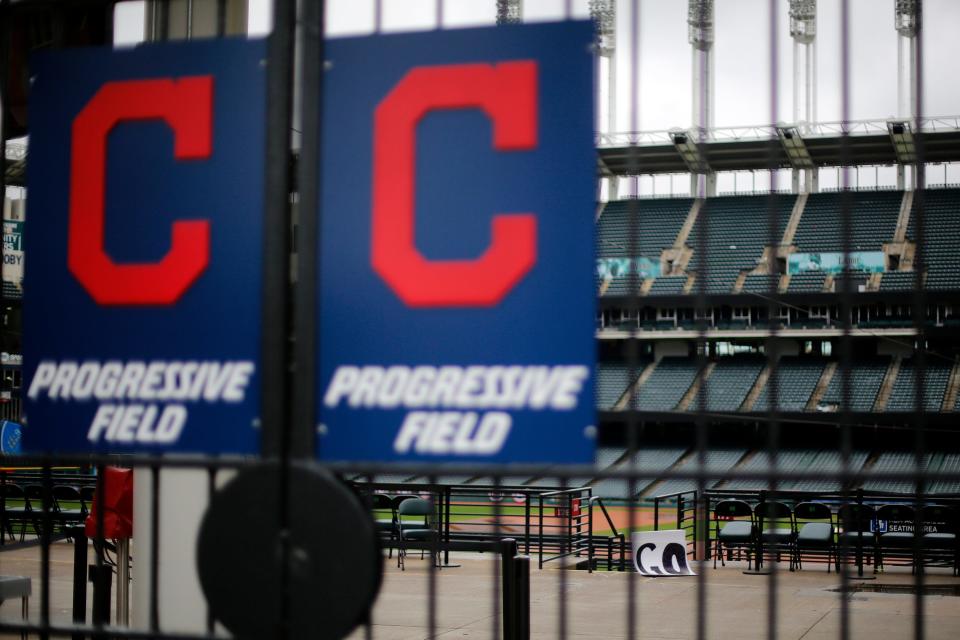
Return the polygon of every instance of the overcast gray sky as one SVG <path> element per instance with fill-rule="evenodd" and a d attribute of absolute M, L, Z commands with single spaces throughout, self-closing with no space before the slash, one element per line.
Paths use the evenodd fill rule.
<path fill-rule="evenodd" d="M 623 132 L 631 128 L 629 78 L 637 70 L 639 129 L 651 130 L 691 126 L 691 55 L 687 41 L 686 0 L 617 0 L 618 117 L 615 129 Z M 720 127 L 769 123 L 771 118 L 769 13 L 771 0 L 717 0 L 715 17 L 716 125 Z M 849 0 L 851 60 L 852 64 L 850 118 L 857 120 L 889 117 L 896 114 L 896 33 L 893 26 L 894 0 Z M 960 59 L 960 39 L 955 36 L 960 20 L 960 0 L 925 0 L 924 67 L 924 112 L 928 115 L 960 115 L 960 85 L 953 70 Z M 821 121 L 841 120 L 840 17 L 841 0 L 818 0 L 818 114 Z M 389 32 L 435 28 L 438 0 L 382 0 L 382 30 Z M 372 32 L 375 0 L 327 0 L 328 36 L 367 34 Z M 792 45 L 788 31 L 787 0 L 774 0 L 779 14 L 779 121 L 792 119 Z M 494 24 L 496 0 L 442 0 L 445 28 Z M 523 0 L 524 20 L 531 21 L 563 18 L 568 0 Z M 270 29 L 269 0 L 249 0 L 250 33 L 262 34 Z M 142 9 L 131 3 L 118 18 L 121 39 L 137 37 L 137 13 L 142 21 Z M 639 68 L 631 62 L 631 19 L 639 20 Z M 571 0 L 572 14 L 581 17 L 589 16 L 588 0 Z"/>
<path fill-rule="evenodd" d="M 617 131 L 630 131 L 634 104 L 639 130 L 660 130 L 691 125 L 691 54 L 687 39 L 686 0 L 617 0 Z M 771 123 L 769 12 L 774 5 L 778 12 L 778 108 L 775 121 L 792 121 L 792 44 L 788 29 L 788 0 L 715 0 L 715 125 L 723 127 Z M 897 114 L 897 36 L 894 26 L 894 0 L 849 0 L 851 69 L 849 117 L 854 120 L 883 119 Z M 924 75 L 924 115 L 960 116 L 960 87 L 955 70 L 960 57 L 960 39 L 955 34 L 960 21 L 960 0 L 925 0 L 923 47 Z M 443 27 L 448 28 L 495 24 L 496 0 L 382 0 L 382 30 L 388 32 L 436 29 L 438 1 L 442 1 Z M 840 53 L 842 0 L 818 0 L 818 119 L 824 123 L 842 119 Z M 328 36 L 362 35 L 373 32 L 375 0 L 327 0 Z M 569 0 L 523 0 L 524 21 L 563 19 Z M 142 31 L 142 3 L 118 8 L 118 40 L 137 39 Z M 249 0 L 249 26 L 251 34 L 264 34 L 270 29 L 270 0 Z M 631 20 L 638 20 L 638 64 L 631 60 Z M 588 0 L 570 0 L 573 16 L 588 17 Z M 630 76 L 636 72 L 636 99 L 630 100 Z M 960 168 L 952 167 L 949 180 L 960 180 Z"/>

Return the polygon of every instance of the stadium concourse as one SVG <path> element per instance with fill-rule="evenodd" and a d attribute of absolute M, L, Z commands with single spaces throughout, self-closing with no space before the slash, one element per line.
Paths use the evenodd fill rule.
<path fill-rule="evenodd" d="M 532 638 L 558 638 L 559 611 L 566 611 L 567 637 L 586 640 L 633 637 L 655 639 L 696 638 L 696 578 L 646 578 L 625 573 L 572 571 L 551 568 L 531 574 Z M 459 567 L 436 573 L 436 638 L 496 638 L 493 626 L 498 623 L 498 613 L 493 610 L 496 557 L 460 552 L 452 557 Z M 838 638 L 840 625 L 839 578 L 820 569 L 790 574 L 779 573 L 776 591 L 778 600 L 777 637 L 786 640 Z M 762 612 L 766 608 L 769 577 L 742 574 L 745 564 L 739 561 L 723 572 L 697 566 L 708 573 L 706 612 L 710 638 L 768 638 Z M 380 597 L 372 613 L 372 637 L 388 640 L 410 640 L 427 637 L 428 561 L 409 560 L 404 571 L 388 563 Z M 851 638 L 910 637 L 914 623 L 910 571 L 893 569 L 848 596 Z M 951 640 L 960 634 L 960 616 L 955 579 L 933 572 L 927 578 L 925 617 L 928 639 Z M 57 544 L 51 548 L 51 620 L 56 624 L 68 623 L 71 617 L 72 551 L 69 545 Z M 4 552 L 4 570 L 22 575 L 39 576 L 40 551 L 35 547 Z M 626 633 L 631 579 L 636 590 L 634 636 Z M 19 619 L 19 604 L 11 600 L 0 607 L 0 621 Z M 15 640 L 20 634 L 0 633 L 0 640 Z M 356 640 L 366 637 L 362 628 L 349 637 Z M 31 616 L 37 618 L 39 607 L 31 606 Z"/>

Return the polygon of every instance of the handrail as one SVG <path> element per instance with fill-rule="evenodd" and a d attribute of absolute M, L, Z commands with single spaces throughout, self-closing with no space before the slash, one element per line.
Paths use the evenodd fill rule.
<path fill-rule="evenodd" d="M 550 497 L 567 493 L 577 492 L 581 492 L 590 489 L 589 485 L 585 485 L 580 487 L 563 489 L 554 491 L 539 493 L 538 495 L 542 498 Z"/>
<path fill-rule="evenodd" d="M 620 534 L 611 519 L 600 496 L 595 496 L 590 499 L 591 513 L 592 511 L 592 506 L 594 502 L 598 503 L 608 524 L 609 525 L 614 537 L 619 537 Z"/>

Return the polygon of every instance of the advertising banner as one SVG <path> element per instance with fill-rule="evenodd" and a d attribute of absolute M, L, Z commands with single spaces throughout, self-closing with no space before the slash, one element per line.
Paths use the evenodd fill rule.
<path fill-rule="evenodd" d="M 639 279 L 654 278 L 661 276 L 660 261 L 643 257 L 637 258 L 598 258 L 596 270 L 598 276 L 604 279 L 609 279 L 628 276 L 632 267 L 635 271 Z"/>
<path fill-rule="evenodd" d="M 684 530 L 662 530 L 654 531 L 634 532 L 631 536 L 632 554 L 636 571 L 646 576 L 658 577 L 669 576 L 691 576 L 696 575 L 687 560 L 687 550 Z"/>
<path fill-rule="evenodd" d="M 587 21 L 333 39 L 326 46 L 322 195 L 320 234 L 318 456 L 324 460 L 588 463 L 593 460 L 594 264 L 594 173 L 591 26 Z"/>
<path fill-rule="evenodd" d="M 828 274 L 838 274 L 843 272 L 844 252 L 820 252 L 818 253 L 793 253 L 788 256 L 787 271 L 790 275 L 807 272 L 822 272 Z M 862 271 L 874 273 L 882 273 L 885 269 L 885 254 L 881 251 L 855 251 L 850 253 L 850 269 L 854 271 Z"/>
<path fill-rule="evenodd" d="M 30 110 L 31 129 L 28 174 L 30 210 L 24 244 L 31 261 L 25 275 L 24 323 L 25 409 L 23 444 L 25 452 L 164 452 L 253 453 L 259 450 L 259 377 L 264 159 L 265 47 L 261 40 L 219 40 L 143 45 L 134 49 L 88 48 L 39 54 L 33 60 Z"/>

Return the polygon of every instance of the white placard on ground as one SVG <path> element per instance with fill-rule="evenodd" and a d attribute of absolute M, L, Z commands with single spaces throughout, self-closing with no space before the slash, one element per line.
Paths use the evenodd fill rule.
<path fill-rule="evenodd" d="M 691 576 L 695 575 L 687 560 L 685 533 L 683 530 L 663 530 L 657 531 L 634 532 L 631 537 L 631 545 L 633 554 L 635 570 L 643 575 L 656 577 L 667 576 Z"/>

